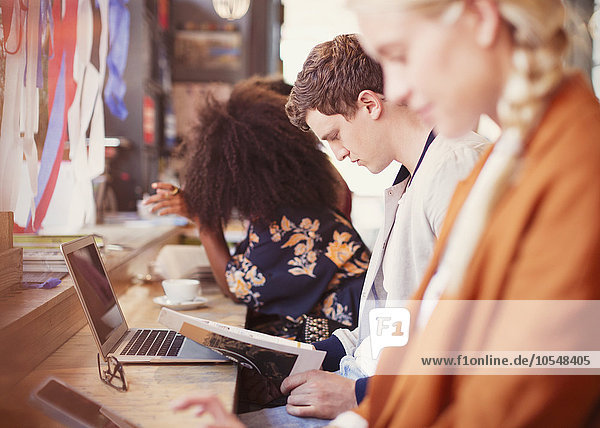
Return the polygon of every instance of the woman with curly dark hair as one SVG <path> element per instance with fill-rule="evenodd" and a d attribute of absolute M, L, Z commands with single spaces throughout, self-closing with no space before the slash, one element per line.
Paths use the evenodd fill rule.
<path fill-rule="evenodd" d="M 284 109 L 287 97 L 270 89 L 259 80 L 251 79 L 236 84 L 228 101 L 223 103 L 211 99 L 201 111 L 194 139 L 186 144 L 186 162 L 183 191 L 167 183 L 154 183 L 157 193 L 146 202 L 154 204 L 152 210 L 164 214 L 176 213 L 190 218 L 198 225 L 200 238 L 206 250 L 216 281 L 226 295 L 250 306 L 254 328 L 283 336 L 296 336 L 295 328 L 306 315 L 330 320 L 332 325 L 355 326 L 361 289 L 369 258 L 368 249 L 348 220 L 338 209 L 344 204 L 339 196 L 339 182 L 335 170 L 314 134 L 301 131 L 289 122 Z M 247 235 L 231 257 L 223 235 L 223 227 L 235 212 L 249 223 Z"/>

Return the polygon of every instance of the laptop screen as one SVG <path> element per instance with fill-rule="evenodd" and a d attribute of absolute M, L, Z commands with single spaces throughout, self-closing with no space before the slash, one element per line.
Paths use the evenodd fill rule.
<path fill-rule="evenodd" d="M 113 331 L 125 322 L 118 306 L 107 276 L 100 259 L 96 245 L 92 243 L 65 254 L 71 267 L 71 273 L 80 291 L 83 300 L 91 319 L 92 327 L 96 332 L 102 346 L 107 340 Z"/>

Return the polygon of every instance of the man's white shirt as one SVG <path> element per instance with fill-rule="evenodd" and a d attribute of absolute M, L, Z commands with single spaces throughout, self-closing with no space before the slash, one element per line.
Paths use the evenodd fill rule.
<path fill-rule="evenodd" d="M 339 329 L 334 332 L 346 351 L 346 355 L 355 356 L 355 366 L 367 376 L 375 374 L 376 360 L 372 358 L 369 335 L 368 315 L 370 310 L 376 307 L 402 307 L 418 287 L 431 258 L 436 239 L 440 232 L 450 200 L 458 182 L 466 178 L 484 150 L 489 146 L 487 140 L 475 133 L 470 133 L 462 137 L 453 139 L 437 136 L 429 147 L 409 185 L 409 178 L 385 190 L 385 211 L 384 222 L 374 246 L 361 297 L 359 317 L 359 325 L 355 330 Z"/>

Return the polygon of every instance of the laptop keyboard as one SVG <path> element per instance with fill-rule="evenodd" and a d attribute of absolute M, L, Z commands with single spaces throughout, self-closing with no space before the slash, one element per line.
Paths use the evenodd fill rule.
<path fill-rule="evenodd" d="M 136 355 L 159 356 L 177 356 L 182 346 L 184 340 L 184 336 L 174 331 L 162 330 L 139 329 L 134 335 L 120 353 L 120 355 Z"/>

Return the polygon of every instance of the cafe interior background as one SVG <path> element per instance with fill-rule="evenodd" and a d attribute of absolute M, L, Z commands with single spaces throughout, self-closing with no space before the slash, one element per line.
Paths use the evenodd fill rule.
<path fill-rule="evenodd" d="M 125 221 L 160 221 L 141 207 L 140 201 L 151 192 L 150 183 L 160 180 L 178 183 L 178 163 L 173 154 L 178 144 L 190 135 L 197 109 L 211 92 L 225 100 L 233 83 L 253 75 L 281 74 L 286 82 L 293 83 L 310 48 L 341 33 L 358 32 L 354 15 L 345 9 L 343 0 L 65 0 L 61 1 L 34 0 L 26 1 L 2 1 L 2 49 L 0 55 L 0 178 L 0 211 L 14 211 L 15 231 L 42 234 L 75 234 L 82 226 L 95 223 Z M 353 222 L 369 246 L 374 241 L 381 218 L 382 190 L 391 184 L 398 169 L 397 163 L 376 176 L 361 168 L 331 158 L 353 191 Z M 570 0 L 581 18 L 579 27 L 572 29 L 581 37 L 571 59 L 593 80 L 597 93 L 600 89 L 600 11 L 600 0 Z M 498 130 L 484 118 L 480 129 L 493 139 Z M 586 39 L 588 34 L 597 37 L 596 43 Z"/>

